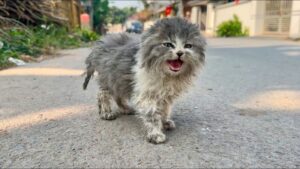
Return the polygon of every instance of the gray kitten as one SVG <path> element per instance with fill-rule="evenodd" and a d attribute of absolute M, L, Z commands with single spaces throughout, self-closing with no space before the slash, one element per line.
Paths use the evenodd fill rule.
<path fill-rule="evenodd" d="M 162 130 L 175 128 L 175 124 L 171 119 L 171 106 L 175 99 L 188 88 L 201 67 L 203 66 L 205 58 L 204 52 L 206 43 L 204 38 L 200 34 L 198 26 L 180 18 L 166 18 L 158 21 L 148 30 L 141 35 L 124 33 L 107 35 L 101 39 L 86 60 L 87 67 L 86 74 L 86 78 L 83 86 L 84 90 L 95 70 L 99 75 L 99 89 L 98 98 L 99 112 L 102 119 L 108 120 L 112 120 L 116 118 L 118 114 L 132 114 L 135 110 L 140 114 L 147 129 L 147 138 L 149 142 L 156 143 L 161 143 L 165 141 L 166 137 Z M 119 111 L 112 111 L 111 104 L 113 99 L 118 106 Z M 134 108 L 130 107 L 128 103 L 131 103 Z"/>

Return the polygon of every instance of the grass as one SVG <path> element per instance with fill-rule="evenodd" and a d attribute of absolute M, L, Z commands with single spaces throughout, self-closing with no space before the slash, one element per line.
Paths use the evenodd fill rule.
<path fill-rule="evenodd" d="M 0 69 L 2 69 L 12 65 L 7 59 L 11 57 L 20 59 L 20 55 L 28 55 L 32 57 L 38 57 L 42 54 L 51 54 L 57 49 L 62 49 L 77 48 L 86 44 L 96 40 L 100 37 L 96 33 L 88 30 L 84 30 L 76 29 L 72 31 L 68 31 L 65 27 L 58 26 L 51 24 L 53 25 L 44 25 L 36 27 L 24 28 L 17 27 L 4 30 L 0 30 L 1 34 L 0 39 Z"/>

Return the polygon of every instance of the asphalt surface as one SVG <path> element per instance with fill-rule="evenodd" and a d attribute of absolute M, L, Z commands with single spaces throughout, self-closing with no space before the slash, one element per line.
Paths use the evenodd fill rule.
<path fill-rule="evenodd" d="M 64 56 L 39 63 L 28 64 L 21 67 L 0 71 L 0 168 L 13 167 L 115 167 L 129 168 L 136 167 L 178 167 L 182 168 L 207 167 L 255 167 L 272 168 L 277 167 L 300 168 L 300 43 L 266 39 L 235 39 L 208 39 L 207 62 L 196 84 L 185 97 L 177 101 L 173 109 L 177 129 L 167 132 L 168 141 L 164 144 L 154 145 L 147 142 L 145 138 L 145 133 L 138 118 L 134 116 L 122 116 L 114 121 L 102 121 L 97 112 L 96 100 L 97 86 L 95 82 L 90 83 L 87 91 L 82 90 L 83 77 L 80 76 L 84 67 L 83 61 L 89 52 L 89 49 L 79 49 L 63 51 Z"/>

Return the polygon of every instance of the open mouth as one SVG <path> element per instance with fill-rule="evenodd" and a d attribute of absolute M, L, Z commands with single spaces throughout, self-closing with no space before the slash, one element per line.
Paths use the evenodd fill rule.
<path fill-rule="evenodd" d="M 171 71 L 177 72 L 180 71 L 181 68 L 183 64 L 183 61 L 179 59 L 175 59 L 177 60 L 167 60 L 168 65 Z"/>

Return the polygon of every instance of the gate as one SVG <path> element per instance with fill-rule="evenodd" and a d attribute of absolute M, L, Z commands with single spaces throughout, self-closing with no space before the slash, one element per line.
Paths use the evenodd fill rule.
<path fill-rule="evenodd" d="M 265 5 L 265 9 L 264 26 L 264 30 L 265 34 L 271 34 L 286 35 L 289 33 L 290 27 L 291 14 L 292 4 L 292 0 L 267 0 Z"/>

